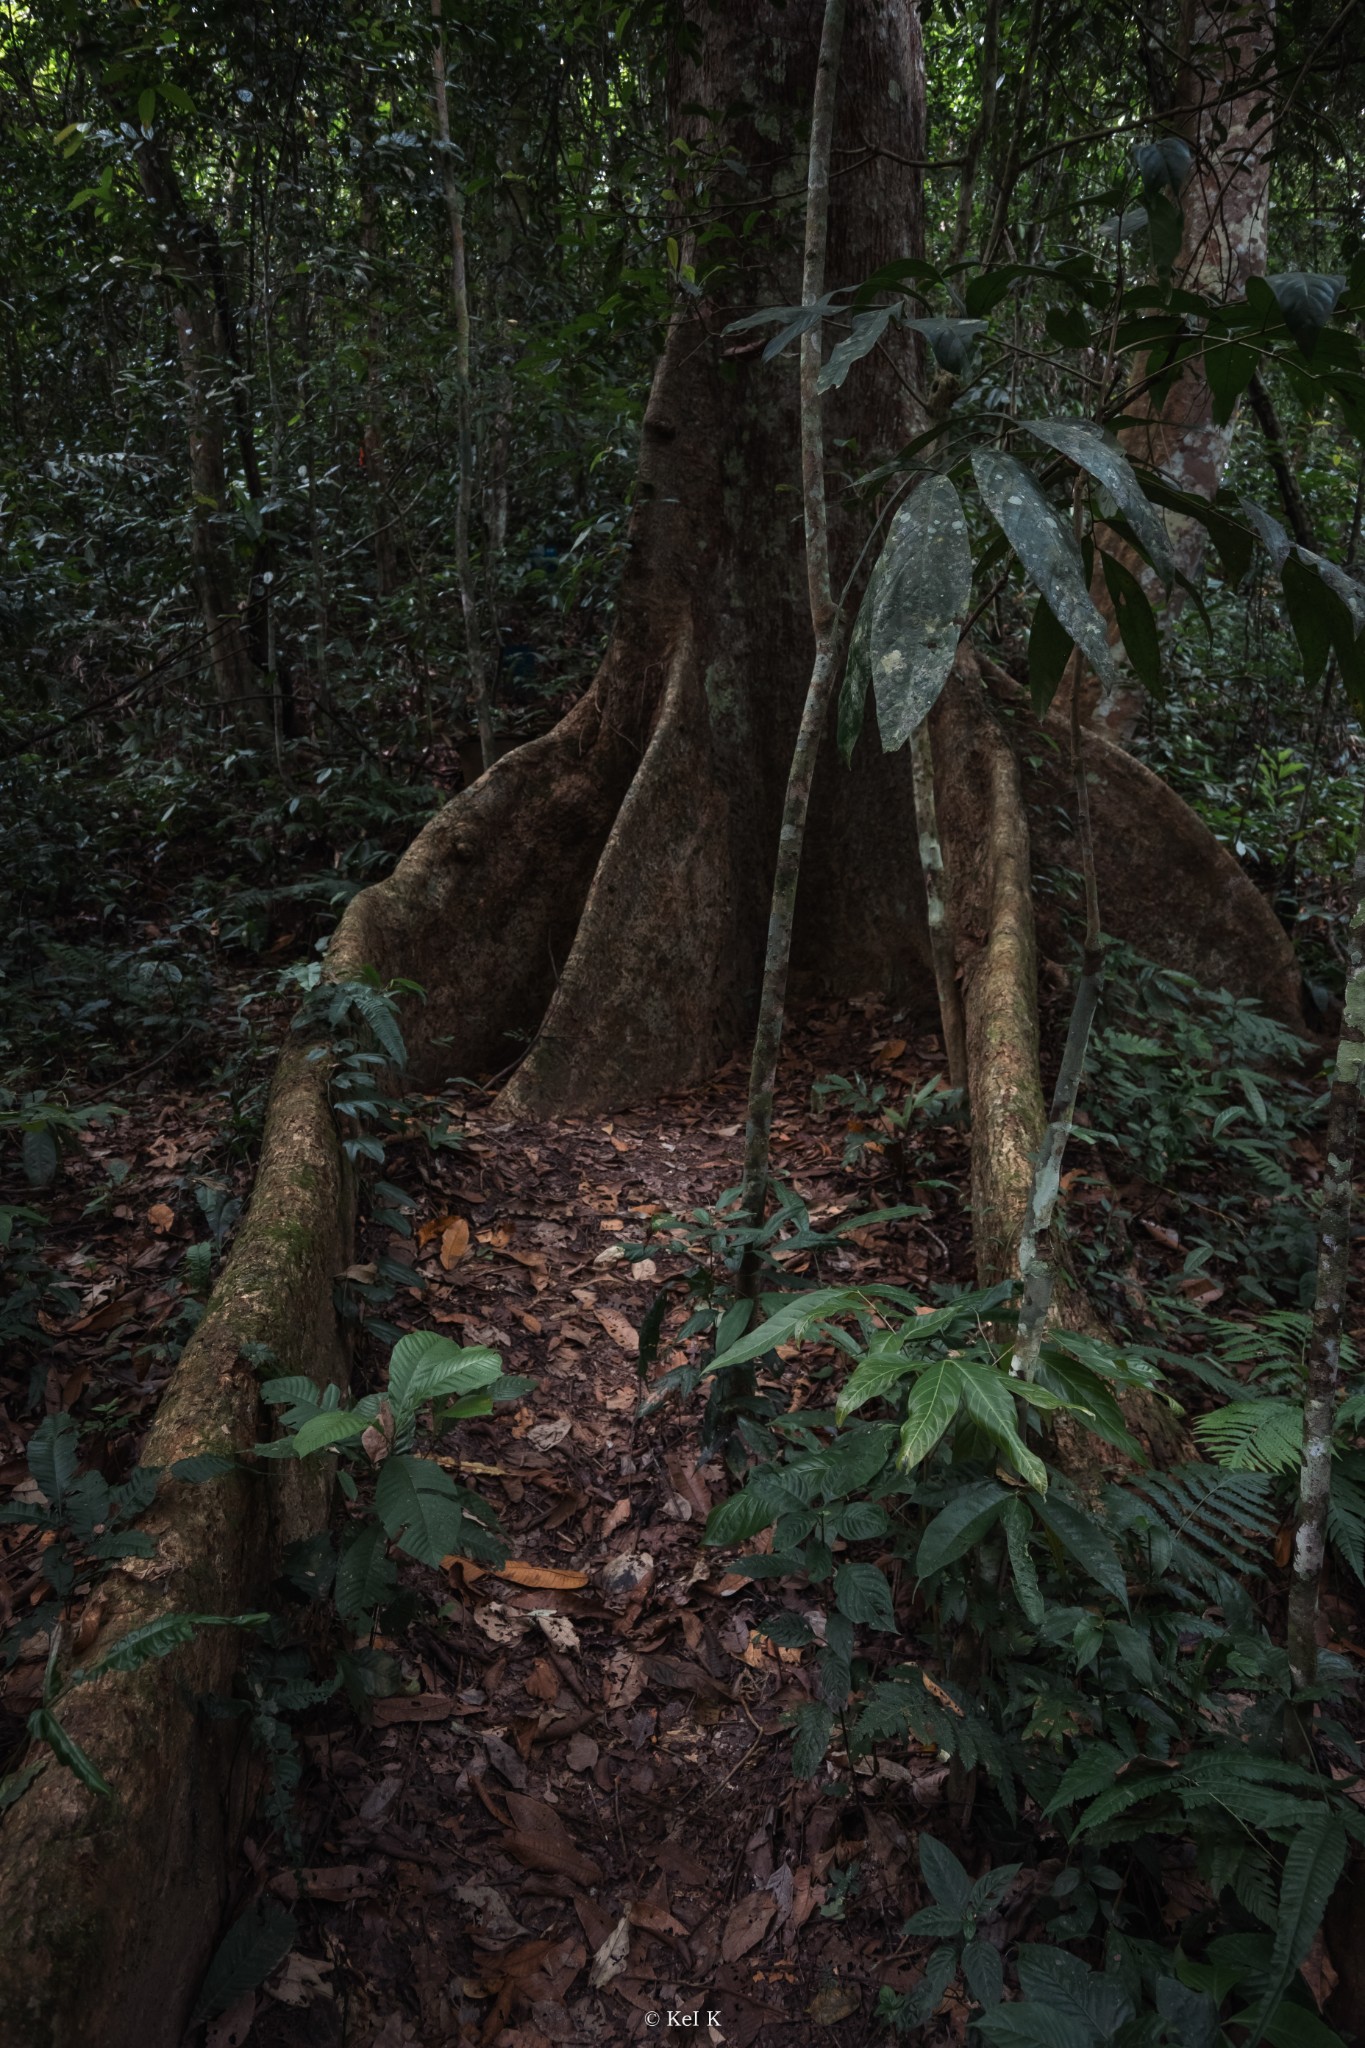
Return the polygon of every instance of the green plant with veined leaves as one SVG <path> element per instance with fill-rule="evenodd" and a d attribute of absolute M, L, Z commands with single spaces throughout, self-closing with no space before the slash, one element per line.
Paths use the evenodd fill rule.
<path fill-rule="evenodd" d="M 1340 1722 L 1318 1721 L 1345 1766 L 1339 1782 L 1280 1759 L 1280 1730 L 1297 1701 L 1285 1654 L 1268 1635 L 1249 1590 L 1265 1574 L 1280 1516 L 1270 1475 L 1193 1464 L 1152 1473 L 1130 1431 L 1122 1399 L 1168 1399 L 1152 1359 L 1057 1329 L 1042 1342 L 1035 1381 L 1013 1380 L 993 1331 L 1010 1316 L 1004 1288 L 931 1307 L 894 1288 L 824 1289 L 770 1303 L 767 1321 L 714 1361 L 714 1369 L 771 1356 L 777 1343 L 831 1346 L 851 1367 L 832 1409 L 784 1414 L 772 1426 L 781 1450 L 753 1464 L 744 1487 L 711 1513 L 708 1541 L 739 1547 L 768 1530 L 767 1547 L 742 1549 L 729 1568 L 778 1596 L 758 1626 L 777 1644 L 814 1652 L 814 1696 L 793 1712 L 793 1769 L 812 1776 L 837 1735 L 852 1761 L 907 1736 L 946 1755 L 959 1798 L 973 1786 L 1009 1835 L 1026 1794 L 1058 1852 L 1081 1876 L 1047 1903 L 1060 1938 L 1104 1940 L 1111 1954 L 1152 1964 L 1076 2043 L 1175 2041 L 1187 2001 L 1173 1989 L 1153 2008 L 1155 1978 L 1179 1976 L 1139 1900 L 1155 1874 L 1153 1843 L 1185 1844 L 1213 1902 L 1196 1962 L 1250 1923 L 1264 1927 L 1260 1972 L 1218 1977 L 1218 1996 L 1269 2025 L 1272 2039 L 1310 2046 L 1291 1987 L 1352 1840 L 1365 1841 L 1365 1823 L 1348 1795 L 1360 1759 Z M 1083 1488 L 1058 1459 L 1053 1427 L 1061 1416 L 1123 1461 L 1113 1478 L 1093 1459 Z M 969 1942 L 937 1919 L 916 1931 L 939 1937 L 936 2004 Z M 1324 1658 L 1317 1698 L 1328 1702 L 1346 1674 Z M 1043 2039 L 1003 2019 L 999 2040 Z"/>
<path fill-rule="evenodd" d="M 496 1403 L 516 1400 L 536 1382 L 503 1374 L 499 1354 L 484 1347 L 461 1347 L 439 1334 L 414 1331 L 393 1346 L 384 1388 L 345 1408 L 335 1385 L 321 1391 L 307 1375 L 278 1376 L 262 1385 L 262 1399 L 279 1410 L 285 1435 L 256 1446 L 258 1456 L 274 1459 L 337 1455 L 340 1491 L 359 1512 L 332 1558 L 314 1560 L 310 1590 L 329 1582 L 338 1613 L 351 1627 L 363 1627 L 398 1594 L 398 1580 L 388 1546 L 433 1569 L 454 1552 L 496 1564 L 508 1555 L 492 1507 L 475 1492 L 456 1483 L 438 1460 L 417 1447 L 463 1417 L 491 1413 Z"/>

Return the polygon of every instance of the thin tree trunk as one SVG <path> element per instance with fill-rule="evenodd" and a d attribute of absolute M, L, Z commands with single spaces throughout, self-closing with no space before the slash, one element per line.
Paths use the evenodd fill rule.
<path fill-rule="evenodd" d="M 1060 1189 L 1062 1161 L 1072 1128 L 1090 1034 L 1101 988 L 1103 957 L 1093 833 L 1079 715 L 1078 652 L 1073 651 L 1070 697 L 1072 763 L 1076 789 L 1077 821 L 1086 904 L 1086 921 L 1082 966 L 1049 1119 L 1036 1164 L 1019 1249 L 1019 1271 L 1024 1289 L 1010 1374 L 1029 1381 L 1036 1373 L 1044 1330 L 1055 1293 L 1055 1258 L 1047 1242 Z"/>
<path fill-rule="evenodd" d="M 826 509 L 822 401 L 818 386 L 823 350 L 822 327 L 818 323 L 802 335 L 800 345 L 800 418 L 807 589 L 816 653 L 788 778 L 773 889 L 759 1016 L 752 1057 L 746 1129 L 742 1208 L 754 1224 L 762 1220 L 768 1189 L 774 1090 L 782 1036 L 797 886 L 816 754 L 841 650 L 840 616 L 832 594 Z M 826 0 L 813 104 L 808 166 L 802 305 L 815 304 L 824 290 L 829 200 L 829 172 L 839 60 L 846 0 Z"/>
<path fill-rule="evenodd" d="M 470 697 L 475 709 L 484 771 L 495 759 L 491 707 L 478 613 L 477 596 L 470 568 L 470 518 L 473 490 L 473 442 L 470 315 L 467 280 L 463 192 L 456 176 L 449 126 L 441 0 L 432 0 L 433 42 L 433 88 L 443 188 L 451 236 L 452 257 L 451 278 L 456 330 L 456 367 L 459 469 L 455 523 L 455 561 L 465 630 Z"/>
<path fill-rule="evenodd" d="M 1365 1059 L 1365 817 L 1358 833 L 1351 897 L 1345 1003 L 1328 1114 L 1327 1147 L 1318 1248 L 1316 1294 L 1306 1359 L 1303 1450 L 1287 1620 L 1287 1643 L 1294 1684 L 1301 1690 L 1315 1684 L 1318 1663 L 1317 1618 L 1331 1495 L 1331 1466 L 1340 1370 L 1341 1343 L 1349 1265 L 1353 1176 L 1358 1118 L 1360 1069 Z"/>
<path fill-rule="evenodd" d="M 965 1015 L 957 973 L 956 946 L 945 879 L 945 865 L 937 818 L 932 745 L 927 717 L 915 729 L 910 742 L 921 869 L 925 887 L 930 943 L 950 1085 L 966 1090 L 968 1079 Z"/>

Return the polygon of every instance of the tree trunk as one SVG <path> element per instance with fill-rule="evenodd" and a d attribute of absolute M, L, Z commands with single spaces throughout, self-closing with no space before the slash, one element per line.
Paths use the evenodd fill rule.
<path fill-rule="evenodd" d="M 592 688 L 553 731 L 506 756 L 431 822 L 387 882 L 363 894 L 347 914 L 345 949 L 362 962 L 381 950 L 426 987 L 428 1042 L 449 1041 L 423 1075 L 515 1072 L 500 1100 L 509 1115 L 584 1112 L 659 1095 L 709 1075 L 753 1031 L 784 791 L 813 650 L 800 541 L 800 463 L 795 365 L 724 329 L 740 313 L 797 300 L 805 162 L 774 144 L 810 107 L 822 9 L 817 0 L 709 13 L 700 53 L 677 63 L 674 106 L 730 110 L 721 145 L 703 114 L 679 112 L 672 125 L 699 153 L 709 217 L 752 229 L 682 258 L 724 264 L 675 315 L 646 409 L 629 548 L 610 647 Z M 932 720 L 947 882 L 964 979 L 984 1270 L 1009 1271 L 1045 1114 L 1038 1076 L 1035 961 L 1025 801 L 1052 798 L 1033 721 L 1015 758 L 1012 703 L 990 704 L 977 679 L 955 680 Z M 847 773 L 828 746 L 819 757 L 797 907 L 796 977 L 838 996 L 880 989 L 928 1023 L 938 1015 L 908 749 L 890 757 L 864 743 Z M 1268 908 L 1196 818 L 1142 766 L 1096 737 L 1085 743 L 1102 833 L 1099 882 L 1107 930 L 1242 994 L 1283 991 L 1275 1013 L 1297 1018 L 1292 950 Z M 922 157 L 923 63 L 915 14 L 902 1 L 850 13 L 834 145 L 827 286 L 851 285 L 921 246 L 920 176 L 903 160 Z M 845 482 L 905 442 L 913 425 L 907 360 L 872 355 L 827 403 L 832 563 L 836 594 L 848 578 L 872 517 Z"/>

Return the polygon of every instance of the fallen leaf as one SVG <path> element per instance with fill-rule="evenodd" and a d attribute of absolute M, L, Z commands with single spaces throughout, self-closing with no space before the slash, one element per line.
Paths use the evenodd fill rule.
<path fill-rule="evenodd" d="M 861 2001 L 857 1988 L 847 1984 L 830 1983 L 821 1988 L 806 2010 L 815 2025 L 831 2027 L 858 2013 Z"/>
<path fill-rule="evenodd" d="M 546 1451 L 558 1447 L 569 1435 L 573 1426 L 572 1417 L 561 1417 L 536 1424 L 527 1431 L 527 1439 L 537 1450 Z"/>
<path fill-rule="evenodd" d="M 531 1609 L 531 1616 L 554 1648 L 562 1652 L 577 1651 L 581 1648 L 579 1637 L 570 1620 L 566 1617 L 544 1608 Z"/>
<path fill-rule="evenodd" d="M 239 2048 L 249 2037 L 256 2011 L 257 1993 L 253 1990 L 245 1993 L 225 2012 L 208 2026 L 204 2048 Z"/>
<path fill-rule="evenodd" d="M 500 1737 L 488 1731 L 481 1738 L 490 1762 L 504 1780 L 515 1789 L 522 1792 L 526 1791 L 529 1781 L 526 1766 L 518 1752 Z"/>
<path fill-rule="evenodd" d="M 339 1277 L 344 1280 L 355 1284 L 367 1286 L 375 1284 L 378 1276 L 378 1268 L 375 1262 L 360 1264 L 353 1264 L 347 1267 Z"/>
<path fill-rule="evenodd" d="M 592 1737 L 580 1731 L 572 1737 L 567 1746 L 566 1757 L 569 1768 L 577 1773 L 589 1770 L 596 1764 L 600 1753 L 598 1744 Z"/>
<path fill-rule="evenodd" d="M 621 1350 L 631 1356 L 638 1356 L 639 1344 L 638 1332 L 625 1315 L 618 1310 L 608 1307 L 595 1307 L 594 1312 L 596 1319 Z"/>
<path fill-rule="evenodd" d="M 448 1224 L 441 1237 L 439 1258 L 442 1268 L 448 1271 L 454 1268 L 467 1254 L 470 1242 L 470 1231 L 468 1221 L 458 1216 Z"/>
<path fill-rule="evenodd" d="M 375 1889 L 374 1874 L 363 1866 L 351 1864 L 308 1868 L 282 1872 L 270 1881 L 269 1891 L 291 1903 L 303 1897 L 332 1902 L 347 1902 L 366 1895 Z"/>
<path fill-rule="evenodd" d="M 495 1569 L 494 1575 L 524 1587 L 551 1590 L 576 1590 L 588 1585 L 588 1574 L 579 1570 L 541 1566 L 523 1560 L 509 1560 Z"/>
<path fill-rule="evenodd" d="M 373 1721 L 379 1726 L 447 1721 L 462 1711 L 460 1704 L 452 1695 L 431 1692 L 412 1695 L 400 1695 L 374 1700 L 372 1710 Z"/>
<path fill-rule="evenodd" d="M 509 1646 L 519 1641 L 529 1625 L 529 1618 L 511 1612 L 499 1603 L 491 1603 L 475 1610 L 475 1623 L 494 1643 L 504 1646 Z"/>
<path fill-rule="evenodd" d="M 754 1891 L 742 1898 L 729 1914 L 722 1937 L 721 1952 L 725 1962 L 734 1962 L 758 1945 L 766 1934 L 778 1910 L 778 1901 L 770 1892 Z"/>
<path fill-rule="evenodd" d="M 293 2007 L 308 2007 L 320 1997 L 331 1998 L 334 1992 L 324 1978 L 334 1967 L 332 1962 L 306 1957 L 295 1953 L 288 1956 L 282 1970 L 265 1985 L 266 1993 L 279 2003 Z"/>
<path fill-rule="evenodd" d="M 629 1910 L 629 1917 L 633 1925 L 653 1934 L 685 1938 L 689 1931 L 665 1906 L 653 1900 L 645 1899 L 632 1904 Z"/>
<path fill-rule="evenodd" d="M 457 1886 L 450 1895 L 458 1902 L 469 1907 L 475 1916 L 470 1932 L 489 1946 L 503 1947 L 528 1931 L 516 1919 L 502 1894 L 486 1883 L 471 1881 Z"/>
<path fill-rule="evenodd" d="M 622 1916 L 607 1939 L 595 1953 L 589 1979 L 590 1985 L 596 1989 L 602 1988 L 623 1972 L 629 1957 L 631 1924 L 629 1914 Z"/>
<path fill-rule="evenodd" d="M 538 1658 L 524 1682 L 524 1689 L 532 1697 L 551 1704 L 558 1696 L 560 1683 L 558 1674 L 547 1658 Z"/>
<path fill-rule="evenodd" d="M 146 1218 L 156 1232 L 163 1235 L 173 1228 L 175 1221 L 175 1215 L 173 1209 L 163 1201 L 152 1205 L 146 1212 Z"/>

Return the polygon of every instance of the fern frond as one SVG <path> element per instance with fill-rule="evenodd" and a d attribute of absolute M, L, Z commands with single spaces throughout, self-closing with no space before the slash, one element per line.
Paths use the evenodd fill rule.
<path fill-rule="evenodd" d="M 1296 1471 L 1302 1456 L 1302 1411 L 1298 1402 L 1280 1395 L 1234 1401 L 1194 1421 L 1193 1433 L 1212 1459 L 1226 1471 L 1286 1473 Z"/>

